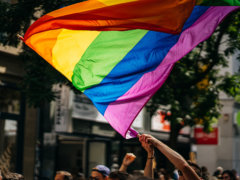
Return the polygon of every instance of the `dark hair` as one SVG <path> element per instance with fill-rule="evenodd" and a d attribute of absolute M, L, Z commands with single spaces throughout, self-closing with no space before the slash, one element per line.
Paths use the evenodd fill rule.
<path fill-rule="evenodd" d="M 235 178 L 237 178 L 237 170 L 233 169 L 232 168 L 233 175 L 234 173 Z"/>
<path fill-rule="evenodd" d="M 220 170 L 216 170 L 215 172 L 214 170 L 213 176 L 217 177 L 221 176 L 221 171 Z"/>
<path fill-rule="evenodd" d="M 202 178 L 205 180 L 209 180 L 209 173 L 207 167 L 203 166 L 201 167 L 202 173 Z"/>
<path fill-rule="evenodd" d="M 224 170 L 222 174 L 223 177 L 224 174 L 228 174 L 229 175 L 231 180 L 236 180 L 234 173 L 230 170 Z"/>
<path fill-rule="evenodd" d="M 152 180 L 152 178 L 144 176 L 134 176 L 129 180 Z"/>
<path fill-rule="evenodd" d="M 200 167 L 195 163 L 191 161 L 187 161 L 190 166 L 193 167 L 194 167 L 194 171 L 196 172 L 199 177 L 202 177 L 202 171 Z"/>
<path fill-rule="evenodd" d="M 124 172 L 118 171 L 113 171 L 115 172 L 111 172 L 109 175 L 109 178 L 114 179 L 123 180 L 127 180 L 129 176 L 129 174 Z"/>

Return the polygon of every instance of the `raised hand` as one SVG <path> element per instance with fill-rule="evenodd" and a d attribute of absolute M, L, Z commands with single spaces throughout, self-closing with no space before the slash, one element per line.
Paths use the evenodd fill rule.
<path fill-rule="evenodd" d="M 119 171 L 126 172 L 127 171 L 127 167 L 135 160 L 136 156 L 132 153 L 126 153 L 126 155 L 124 157 L 121 165 Z"/>
<path fill-rule="evenodd" d="M 128 166 L 135 160 L 136 156 L 132 153 L 126 153 L 126 154 L 123 160 L 122 164 L 126 166 Z"/>
<path fill-rule="evenodd" d="M 156 147 L 159 142 L 159 140 L 158 140 L 152 136 L 148 134 L 141 134 L 143 135 L 139 135 L 139 140 L 141 143 L 144 142 L 148 144 L 150 144 Z"/>
<path fill-rule="evenodd" d="M 151 142 L 152 141 L 147 141 L 145 138 L 145 136 L 141 135 L 139 136 L 139 140 L 142 146 L 146 151 L 148 154 L 148 158 L 155 156 L 154 155 L 154 148 Z"/>

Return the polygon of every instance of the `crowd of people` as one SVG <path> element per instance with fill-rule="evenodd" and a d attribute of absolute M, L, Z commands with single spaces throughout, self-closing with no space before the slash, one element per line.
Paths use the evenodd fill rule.
<path fill-rule="evenodd" d="M 233 170 L 225 170 L 221 167 L 216 168 L 216 171 L 211 176 L 205 166 L 201 167 L 195 163 L 190 161 L 185 160 L 181 155 L 157 139 L 152 136 L 147 134 L 143 134 L 138 136 L 140 142 L 142 146 L 147 152 L 147 158 L 144 170 L 129 174 L 127 171 L 127 169 L 131 163 L 135 160 L 136 156 L 131 153 L 127 153 L 123 159 L 122 163 L 119 169 L 111 172 L 109 168 L 104 165 L 98 165 L 92 169 L 91 174 L 88 179 L 85 177 L 83 173 L 79 173 L 73 176 L 72 174 L 66 171 L 57 171 L 54 180 L 86 180 L 84 179 L 95 180 L 149 180 L 153 179 L 164 180 L 221 180 L 219 179 L 228 180 L 240 180 L 239 176 L 237 175 L 237 171 Z M 168 173 L 165 169 L 156 170 L 154 163 L 155 157 L 154 148 L 158 149 L 174 166 L 176 169 L 172 173 Z M 14 173 L 10 173 L 2 177 L 0 173 L 0 180 L 23 180 L 24 178 L 22 175 Z"/>

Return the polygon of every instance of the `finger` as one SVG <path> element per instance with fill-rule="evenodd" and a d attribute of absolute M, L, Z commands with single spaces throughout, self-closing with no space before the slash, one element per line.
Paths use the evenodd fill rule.
<path fill-rule="evenodd" d="M 149 137 L 146 137 L 146 141 L 145 139 L 146 143 L 150 144 L 148 143 L 151 143 L 151 141 Z"/>

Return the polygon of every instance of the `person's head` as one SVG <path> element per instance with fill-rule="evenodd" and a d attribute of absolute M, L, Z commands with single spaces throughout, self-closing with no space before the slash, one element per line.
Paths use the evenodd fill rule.
<path fill-rule="evenodd" d="M 203 173 L 208 173 L 208 170 L 206 166 L 202 166 L 201 169 L 202 173 L 205 172 Z"/>
<path fill-rule="evenodd" d="M 55 176 L 54 180 L 72 180 L 73 178 L 71 174 L 72 173 L 70 173 L 66 171 L 57 171 Z"/>
<path fill-rule="evenodd" d="M 200 167 L 200 165 L 199 167 L 196 163 L 189 161 L 188 160 L 188 164 L 192 167 L 199 177 L 202 177 L 202 169 Z"/>
<path fill-rule="evenodd" d="M 208 179 L 208 177 L 209 173 L 207 167 L 203 166 L 201 167 L 202 175 L 203 179 Z"/>
<path fill-rule="evenodd" d="M 110 169 L 107 167 L 103 165 L 98 165 L 92 169 L 91 176 L 88 178 L 91 180 L 107 180 L 110 173 Z"/>
<path fill-rule="evenodd" d="M 163 168 L 162 168 L 158 170 L 158 179 L 170 179 L 171 177 L 171 173 L 165 169 Z"/>
<path fill-rule="evenodd" d="M 201 169 L 197 164 L 190 161 L 188 161 L 188 163 L 191 167 L 196 173 L 199 177 L 202 177 L 202 174 Z M 183 175 L 181 171 L 178 171 L 179 179 L 180 180 L 184 180 L 184 179 Z"/>
<path fill-rule="evenodd" d="M 223 171 L 222 175 L 222 179 L 225 180 L 236 180 L 236 179 L 232 171 L 230 170 L 226 170 L 224 171 Z"/>
<path fill-rule="evenodd" d="M 216 168 L 216 171 L 219 171 L 221 175 L 223 172 L 223 167 L 219 166 Z"/>
<path fill-rule="evenodd" d="M 222 174 L 219 170 L 215 170 L 217 171 L 214 171 L 213 176 L 220 179 L 222 175 Z"/>
<path fill-rule="evenodd" d="M 232 170 L 232 171 L 236 179 L 238 179 L 238 175 L 237 170 L 233 169 Z"/>
<path fill-rule="evenodd" d="M 129 176 L 128 173 L 123 172 L 119 171 L 113 171 L 115 172 L 111 172 L 109 175 L 109 179 L 112 180 L 127 180 Z"/>

